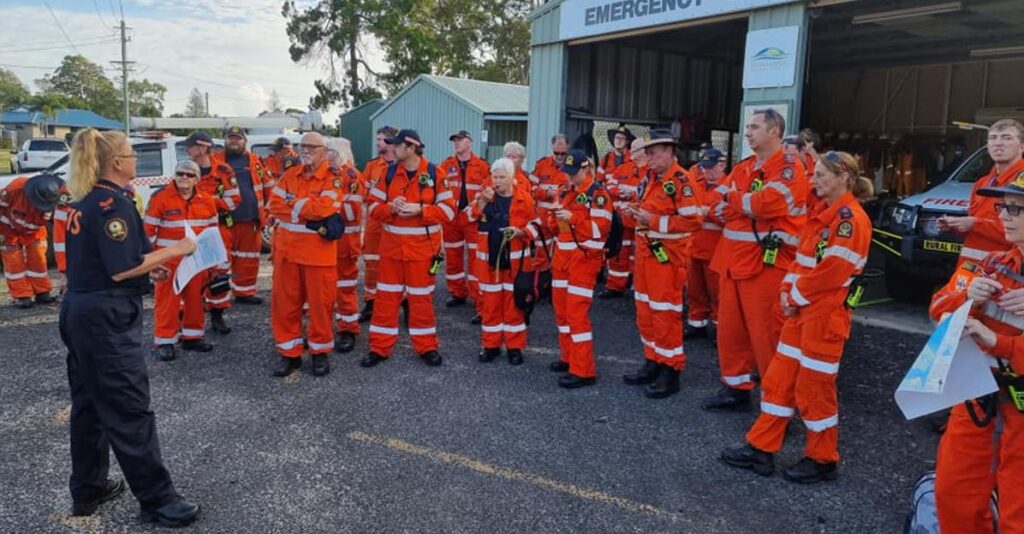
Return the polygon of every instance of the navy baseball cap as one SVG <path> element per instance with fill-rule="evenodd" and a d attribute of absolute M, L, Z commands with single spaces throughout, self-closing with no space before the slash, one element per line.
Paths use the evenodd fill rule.
<path fill-rule="evenodd" d="M 712 147 L 704 151 L 700 158 L 698 165 L 704 168 L 709 168 L 714 167 L 717 163 L 726 161 L 725 156 L 719 149 Z"/>
<path fill-rule="evenodd" d="M 272 145 L 272 149 L 276 151 L 286 147 L 292 147 L 291 141 L 286 137 L 278 137 Z"/>
<path fill-rule="evenodd" d="M 458 130 L 450 135 L 449 140 L 453 141 L 460 138 L 468 138 L 472 139 L 472 135 L 468 131 L 464 130 Z"/>
<path fill-rule="evenodd" d="M 409 129 L 400 130 L 396 136 L 385 139 L 385 142 L 390 145 L 402 143 L 409 143 L 421 147 L 425 147 L 419 135 L 415 130 Z"/>
<path fill-rule="evenodd" d="M 184 143 L 187 147 L 199 145 L 202 146 L 213 147 L 213 141 L 211 137 L 208 133 L 201 131 L 195 131 L 187 137 Z"/>
<path fill-rule="evenodd" d="M 561 171 L 571 176 L 576 174 L 583 168 L 589 166 L 589 161 L 585 152 L 579 149 L 572 149 L 566 157 L 565 161 L 561 167 Z"/>
<path fill-rule="evenodd" d="M 237 125 L 230 125 L 225 129 L 224 136 L 225 138 L 233 135 L 238 136 L 245 138 L 248 137 L 244 129 Z"/>

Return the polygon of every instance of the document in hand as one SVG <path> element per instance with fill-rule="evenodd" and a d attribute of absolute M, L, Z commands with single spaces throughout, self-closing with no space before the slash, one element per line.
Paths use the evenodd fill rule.
<path fill-rule="evenodd" d="M 197 236 L 191 228 L 186 225 L 186 238 L 193 238 L 196 243 L 196 249 L 194 253 L 182 259 L 177 269 L 173 283 L 174 294 L 179 294 L 196 275 L 216 265 L 227 263 L 227 252 L 219 231 L 216 226 L 205 229 Z"/>
<path fill-rule="evenodd" d="M 896 403 L 908 420 L 945 409 L 965 401 L 986 395 L 998 389 L 990 368 L 991 358 L 981 350 L 971 337 L 960 339 L 973 301 L 969 301 L 941 321 L 895 392 Z"/>

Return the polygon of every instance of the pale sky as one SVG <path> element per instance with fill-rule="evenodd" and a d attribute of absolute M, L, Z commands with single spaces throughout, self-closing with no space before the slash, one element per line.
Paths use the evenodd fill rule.
<path fill-rule="evenodd" d="M 183 111 L 192 87 L 209 93 L 211 112 L 221 116 L 253 116 L 264 110 L 272 90 L 276 90 L 284 107 L 307 109 L 309 99 L 315 92 L 313 81 L 324 74 L 324 64 L 293 64 L 288 53 L 289 40 L 285 32 L 286 21 L 281 15 L 282 0 L 128 0 L 124 2 L 126 24 L 129 28 L 128 60 L 138 61 L 130 78 L 146 78 L 167 86 L 164 116 Z M 119 71 L 109 61 L 120 60 L 120 42 L 114 26 L 119 23 L 120 1 L 113 0 L 0 0 L 5 29 L 0 35 L 0 65 L 14 72 L 33 91 L 37 90 L 34 80 L 54 71 L 65 55 L 76 53 L 74 44 L 83 56 L 104 67 L 109 78 L 116 81 Z M 333 108 L 324 118 L 327 124 L 336 123 L 338 108 Z M 54 16 L 67 34 L 67 39 L 62 35 Z M 371 61 L 377 68 L 381 68 L 380 61 Z M 311 2 L 306 0 L 297 2 L 300 6 Z"/>

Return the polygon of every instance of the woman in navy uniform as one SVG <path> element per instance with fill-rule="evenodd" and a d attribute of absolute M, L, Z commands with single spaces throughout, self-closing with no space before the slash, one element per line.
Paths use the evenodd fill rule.
<path fill-rule="evenodd" d="M 124 482 L 108 480 L 109 451 L 112 447 L 130 488 L 140 503 L 142 519 L 172 527 L 189 525 L 199 513 L 199 507 L 179 496 L 162 461 L 153 413 L 150 409 L 148 376 L 142 338 L 142 296 L 150 291 L 150 277 L 159 278 L 168 274 L 161 264 L 171 259 L 191 254 L 197 245 L 188 238 L 173 246 L 154 252 L 143 230 L 142 221 L 126 188 L 135 176 L 137 157 L 124 134 L 84 129 L 72 141 L 69 191 L 75 200 L 68 215 L 66 250 L 67 266 L 67 289 L 60 311 L 60 334 L 68 350 L 67 364 L 72 404 L 70 422 L 72 469 L 70 481 L 74 515 L 92 515 L 100 504 L 118 496 L 125 488 Z"/>

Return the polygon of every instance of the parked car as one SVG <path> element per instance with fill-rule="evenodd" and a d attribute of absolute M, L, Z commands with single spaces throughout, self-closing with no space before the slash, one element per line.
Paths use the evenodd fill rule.
<path fill-rule="evenodd" d="M 886 286 L 890 296 L 896 300 L 906 302 L 918 302 L 929 298 L 937 285 L 945 283 L 953 273 L 962 246 L 963 236 L 939 230 L 938 219 L 943 216 L 966 216 L 973 184 L 991 171 L 993 164 L 985 146 L 972 154 L 951 172 L 947 178 L 926 191 L 892 203 L 883 208 L 873 231 L 873 243 L 886 253 L 885 270 Z"/>
<path fill-rule="evenodd" d="M 21 173 L 47 168 L 59 159 L 67 154 L 69 150 L 67 145 L 63 140 L 50 138 L 26 140 L 12 158 L 12 172 Z"/>

